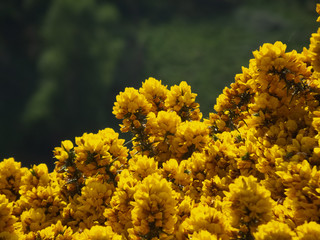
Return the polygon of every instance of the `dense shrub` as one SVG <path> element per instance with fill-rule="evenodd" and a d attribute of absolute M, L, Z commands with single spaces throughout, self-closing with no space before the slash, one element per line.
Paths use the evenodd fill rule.
<path fill-rule="evenodd" d="M 107 128 L 96 133 L 85 133 L 73 142 L 69 140 L 62 141 L 61 146 L 54 149 L 56 163 L 54 171 L 49 173 L 46 164 L 35 165 L 30 169 L 24 168 L 12 158 L 4 159 L 0 164 L 0 239 L 318 239 L 320 233 L 320 48 L 320 30 L 312 35 L 310 46 L 299 53 L 295 51 L 286 52 L 286 45 L 280 42 L 264 45 L 254 52 L 248 68 L 243 68 L 229 88 L 224 89 L 208 119 L 203 119 L 195 95 L 186 81 L 169 89 L 154 78 L 147 79 L 140 89 L 127 88 L 117 96 L 113 111 L 116 118 L 122 119 L 121 132 L 132 132 L 132 141 L 126 144 L 113 129 Z M 320 13 L 320 4 L 316 9 Z M 125 147 L 130 143 L 133 147 Z"/>

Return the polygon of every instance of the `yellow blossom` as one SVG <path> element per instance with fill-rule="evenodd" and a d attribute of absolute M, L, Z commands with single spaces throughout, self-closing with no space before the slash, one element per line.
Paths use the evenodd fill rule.
<path fill-rule="evenodd" d="M 9 159 L 4 159 L 0 164 L 0 194 L 5 194 L 9 201 L 14 201 L 18 199 L 19 197 L 19 190 L 21 183 L 22 176 L 26 173 L 27 169 L 21 167 L 21 163 L 20 162 L 16 162 L 14 158 L 7 158 Z"/>
<path fill-rule="evenodd" d="M 188 218 L 180 225 L 179 232 L 177 232 L 177 239 L 187 239 L 187 236 L 189 236 L 196 232 L 203 230 L 207 231 L 211 234 L 216 235 L 218 239 L 226 240 L 230 239 L 232 230 L 228 221 L 223 214 L 214 208 L 208 206 L 203 204 L 199 204 L 198 206 L 193 208 L 191 211 L 190 217 Z"/>
<path fill-rule="evenodd" d="M 149 175 L 150 175 L 157 172 L 158 170 L 158 166 L 157 162 L 155 162 L 154 158 L 149 158 L 146 156 L 144 156 L 136 155 L 134 158 L 130 159 L 129 164 L 129 170 L 132 174 L 132 176 L 139 180 L 142 180 Z"/>
<path fill-rule="evenodd" d="M 76 137 L 74 143 L 69 140 L 62 141 L 60 146 L 54 148 L 55 168 L 50 174 L 45 163 L 24 168 L 13 158 L 4 159 L 0 164 L 0 239 L 20 239 L 24 240 L 47 239 L 67 240 L 76 239 L 131 239 L 135 240 L 148 239 L 182 240 L 187 239 L 285 239 L 299 240 L 320 239 L 320 106 L 320 27 L 317 32 L 311 35 L 309 48 L 303 48 L 302 52 L 287 51 L 287 47 L 283 42 L 267 43 L 254 52 L 248 68 L 242 67 L 242 72 L 236 75 L 233 83 L 223 89 L 214 106 L 215 113 L 209 113 L 209 118 L 203 120 L 196 98 L 197 94 L 191 92 L 191 87 L 185 82 L 172 86 L 169 91 L 159 80 L 151 77 L 145 80 L 139 89 L 127 88 L 116 97 L 113 112 L 116 118 L 122 119 L 121 132 L 132 132 L 132 139 L 125 143 L 113 129 L 106 128 L 94 133 L 85 133 L 80 137 Z M 315 9 L 320 15 L 320 3 Z M 131 145 L 130 154 L 126 144 Z"/>
<path fill-rule="evenodd" d="M 14 224 L 16 221 L 16 217 L 12 214 L 13 210 L 13 203 L 8 200 L 4 194 L 0 194 L 0 232 L 13 232 L 14 230 Z"/>
<path fill-rule="evenodd" d="M 12 233 L 5 231 L 4 232 L 0 232 L 0 239 L 9 240 L 19 240 L 19 235 L 15 234 L 16 233 Z"/>
<path fill-rule="evenodd" d="M 201 230 L 198 232 L 194 232 L 191 236 L 190 234 L 190 239 L 197 240 L 216 240 L 218 239 L 216 235 L 215 234 L 211 234 L 209 231 L 205 230 Z"/>
<path fill-rule="evenodd" d="M 106 208 L 104 214 L 107 220 L 105 224 L 112 227 L 115 232 L 119 234 L 123 234 L 127 236 L 127 229 L 132 226 L 131 211 L 134 207 L 129 203 L 134 200 L 133 196 L 136 191 L 136 185 L 138 182 L 138 180 L 132 176 L 128 169 L 124 169 L 119 176 L 118 186 L 113 194 L 112 198 L 110 202 L 111 208 Z"/>
<path fill-rule="evenodd" d="M 139 121 L 149 113 L 152 107 L 152 104 L 148 102 L 145 96 L 139 93 L 139 91 L 133 88 L 126 88 L 125 91 L 120 93 L 116 98 L 117 100 L 113 108 L 113 114 L 119 119 L 123 119 L 123 125 L 120 131 L 127 132 L 133 130 L 140 127 L 134 124 L 134 121 L 137 120 Z"/>
<path fill-rule="evenodd" d="M 306 222 L 303 224 L 297 227 L 295 230 L 297 234 L 297 237 L 293 238 L 295 240 L 318 240 L 320 235 L 320 224 L 312 221 L 310 222 Z"/>
<path fill-rule="evenodd" d="M 72 239 L 73 232 L 70 227 L 64 226 L 62 224 L 60 220 L 55 224 L 51 224 L 53 225 L 46 227 L 48 228 L 43 229 L 38 232 L 38 235 L 41 239 L 46 240 L 52 239 L 61 240 L 72 240 L 73 238 Z"/>
<path fill-rule="evenodd" d="M 310 42 L 309 51 L 311 55 L 311 63 L 315 71 L 319 72 L 320 70 L 320 63 L 319 59 L 320 49 L 320 30 L 318 29 L 317 33 L 313 33 L 310 39 Z"/>
<path fill-rule="evenodd" d="M 56 168 L 60 170 L 61 168 L 67 166 L 65 165 L 69 165 L 68 160 L 71 162 L 74 154 L 73 149 L 74 148 L 73 144 L 70 140 L 66 140 L 61 142 L 61 147 L 56 147 L 53 152 L 55 157 L 58 161 L 55 162 Z"/>
<path fill-rule="evenodd" d="M 163 239 L 170 239 L 175 229 L 175 224 L 177 220 L 176 214 L 177 212 L 176 205 L 177 203 L 174 197 L 174 193 L 169 183 L 159 175 L 153 174 L 145 178 L 140 185 L 137 186 L 134 196 L 133 209 L 131 213 L 132 217 L 133 228 L 128 230 L 130 239 L 139 239 L 142 237 L 150 239 L 156 237 Z"/>
<path fill-rule="evenodd" d="M 232 219 L 232 225 L 235 227 L 239 227 L 243 224 L 248 227 L 251 232 L 255 232 L 256 227 L 269 221 L 273 218 L 272 208 L 275 204 L 271 197 L 271 193 L 264 187 L 258 183 L 257 179 L 252 176 L 246 177 L 241 176 L 236 179 L 234 183 L 229 185 L 229 192 L 225 191 L 226 198 L 225 201 L 228 201 L 230 212 L 230 216 Z"/>
<path fill-rule="evenodd" d="M 167 97 L 168 90 L 167 87 L 161 84 L 161 80 L 157 80 L 151 77 L 146 80 L 146 81 L 142 83 L 142 87 L 139 90 L 140 93 L 145 96 L 148 102 L 152 104 L 151 112 L 157 112 L 163 110 L 166 108 L 164 103 Z"/>
<path fill-rule="evenodd" d="M 176 154 L 177 158 L 186 159 L 191 156 L 194 151 L 199 151 L 200 153 L 209 141 L 209 130 L 207 127 L 207 125 L 202 122 L 193 121 L 191 122 L 185 122 L 181 123 L 178 127 L 172 143 L 172 151 Z"/>
<path fill-rule="evenodd" d="M 290 228 L 287 224 L 273 220 L 265 224 L 260 225 L 257 229 L 257 231 L 253 234 L 256 240 L 292 240 L 295 235 L 295 234 Z"/>
<path fill-rule="evenodd" d="M 73 239 L 76 240 L 120 240 L 124 239 L 120 236 L 122 235 L 115 234 L 110 226 L 102 226 L 96 225 L 98 226 L 92 226 L 91 228 L 85 229 L 82 233 L 78 233 L 73 236 Z"/>
<path fill-rule="evenodd" d="M 199 109 L 199 104 L 195 102 L 195 97 L 196 99 L 197 94 L 191 92 L 191 87 L 184 81 L 182 81 L 179 86 L 177 85 L 172 86 L 169 92 L 168 93 L 167 98 L 165 101 L 165 105 L 167 109 L 175 111 L 181 117 L 182 121 L 191 120 L 199 120 L 202 118 L 202 114 Z"/>
<path fill-rule="evenodd" d="M 47 226 L 52 225 L 46 221 L 46 217 L 45 210 L 44 208 L 31 208 L 28 210 L 24 211 L 21 215 L 21 220 L 23 231 L 24 233 L 28 233 L 30 231 L 37 231 L 47 227 Z"/>

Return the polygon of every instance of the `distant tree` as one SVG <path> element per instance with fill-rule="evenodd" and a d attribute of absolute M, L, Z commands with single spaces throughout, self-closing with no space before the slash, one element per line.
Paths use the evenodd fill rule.
<path fill-rule="evenodd" d="M 23 110 L 27 101 L 32 94 L 36 85 L 37 74 L 37 60 L 40 54 L 42 42 L 40 36 L 40 28 L 47 9 L 52 1 L 32 0 L 27 1 L 17 0 L 13 1 L 9 0 L 2 0 L 0 3 L 0 72 L 1 76 L 0 101 L 0 110 L 1 114 L 0 125 L 0 157 L 5 158 L 18 155 L 23 151 L 25 139 L 24 137 L 24 126 L 22 126 L 20 121 Z"/>
<path fill-rule="evenodd" d="M 115 68 L 124 46 L 124 41 L 119 35 L 118 24 L 120 17 L 116 7 L 112 4 L 96 0 L 56 0 L 50 5 L 42 26 L 42 32 L 44 47 L 38 62 L 39 78 L 33 95 L 28 102 L 23 117 L 23 122 L 28 130 L 26 136 L 33 139 L 33 145 L 45 138 L 52 144 L 72 135 L 79 135 L 86 131 L 95 131 L 105 125 L 114 100 L 109 98 L 112 93 L 111 86 L 114 78 Z M 47 134 L 39 134 L 39 129 Z M 51 149 L 55 146 L 51 145 Z"/>

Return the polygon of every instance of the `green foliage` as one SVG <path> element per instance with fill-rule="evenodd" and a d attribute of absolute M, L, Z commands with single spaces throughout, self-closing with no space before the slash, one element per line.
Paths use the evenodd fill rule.
<path fill-rule="evenodd" d="M 119 13 L 113 4 L 99 2 L 94 0 L 66 0 L 59 0 L 53 2 L 46 16 L 42 29 L 45 47 L 38 61 L 40 76 L 37 89 L 29 101 L 23 118 L 33 132 L 38 121 L 49 119 L 52 125 L 47 126 L 55 131 L 60 128 L 62 133 L 66 119 L 70 119 L 67 128 L 74 133 L 83 129 L 84 122 L 88 127 L 101 126 L 107 119 L 106 114 L 102 107 L 108 100 L 107 96 L 110 92 L 110 86 L 113 82 L 114 72 L 118 58 L 122 53 L 124 40 L 115 32 L 119 18 Z M 82 121 L 74 121 L 80 117 Z M 100 113 L 100 116 L 95 115 Z"/>

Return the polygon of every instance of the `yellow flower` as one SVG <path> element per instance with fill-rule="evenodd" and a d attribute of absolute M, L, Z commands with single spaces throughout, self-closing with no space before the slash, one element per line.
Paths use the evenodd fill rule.
<path fill-rule="evenodd" d="M 201 202 L 204 202 L 208 204 L 209 205 L 213 203 L 214 201 L 218 200 L 222 200 L 225 195 L 224 196 L 224 191 L 227 191 L 228 189 L 228 183 L 226 178 L 225 177 L 221 179 L 217 175 L 213 177 L 214 178 L 204 180 L 202 186 Z"/>
<path fill-rule="evenodd" d="M 206 145 L 210 141 L 209 134 L 209 130 L 204 122 L 193 121 L 191 122 L 184 122 L 179 125 L 176 133 L 173 139 L 172 146 L 172 151 L 176 154 L 177 158 L 182 159 L 186 159 L 191 156 L 193 152 L 201 152 Z"/>
<path fill-rule="evenodd" d="M 139 121 L 143 121 L 145 117 L 151 110 L 153 104 L 149 103 L 144 95 L 139 93 L 139 91 L 133 88 L 126 88 L 124 92 L 120 92 L 120 94 L 116 97 L 116 101 L 113 108 L 113 114 L 119 119 L 123 119 L 123 125 L 121 129 L 122 132 L 126 132 L 134 130 L 138 128 L 138 130 L 143 123 Z M 139 122 L 135 123 L 135 121 L 136 120 Z M 140 125 L 137 123 L 140 122 Z"/>
<path fill-rule="evenodd" d="M 46 221 L 46 217 L 45 210 L 44 208 L 30 208 L 30 209 L 23 212 L 22 211 L 21 217 L 22 229 L 24 233 L 28 233 L 31 231 L 37 231 L 47 227 L 47 226 L 51 225 L 51 223 Z"/>
<path fill-rule="evenodd" d="M 273 217 L 272 209 L 275 204 L 271 197 L 271 193 L 264 186 L 260 185 L 255 177 L 251 176 L 247 177 L 241 176 L 236 179 L 234 183 L 229 185 L 229 192 L 225 190 L 226 199 L 223 201 L 229 202 L 228 206 L 232 220 L 232 225 L 237 228 L 241 227 L 242 224 L 249 227 L 250 231 L 253 233 L 258 225 L 266 223 L 272 219 Z"/>
<path fill-rule="evenodd" d="M 199 232 L 195 232 L 189 236 L 190 239 L 195 240 L 218 240 L 217 236 L 215 234 L 211 234 L 209 231 L 205 230 L 200 230 Z"/>
<path fill-rule="evenodd" d="M 171 153 L 169 149 L 172 142 L 173 137 L 176 132 L 177 128 L 181 122 L 181 119 L 175 111 L 168 112 L 164 111 L 159 111 L 157 115 L 152 112 L 148 114 L 147 119 L 146 128 L 146 132 L 150 137 L 151 135 L 153 140 L 152 144 L 152 148 L 153 154 L 156 160 L 161 164 L 165 161 L 171 158 Z"/>
<path fill-rule="evenodd" d="M 226 240 L 230 239 L 232 232 L 232 228 L 231 228 L 227 219 L 222 213 L 214 208 L 208 206 L 203 204 L 199 204 L 199 205 L 191 210 L 191 214 L 189 218 L 188 218 L 180 225 L 179 232 L 177 232 L 177 237 L 179 240 L 183 239 L 187 239 L 187 236 L 189 236 L 196 232 L 200 232 L 202 230 L 208 231 L 211 234 L 216 235 L 218 239 Z"/>
<path fill-rule="evenodd" d="M 3 232 L 11 232 L 11 234 L 14 230 L 14 224 L 16 221 L 16 217 L 12 214 L 13 210 L 13 203 L 8 200 L 4 194 L 0 194 L 0 233 Z"/>
<path fill-rule="evenodd" d="M 195 97 L 196 99 L 197 94 L 191 92 L 191 87 L 184 81 L 182 81 L 179 86 L 177 85 L 172 86 L 169 92 L 168 93 L 167 98 L 165 101 L 165 106 L 168 110 L 172 110 L 176 112 L 181 117 L 182 121 L 191 120 L 199 120 L 202 118 L 202 114 L 199 109 L 199 104 L 195 102 Z"/>
<path fill-rule="evenodd" d="M 66 140 L 61 142 L 61 147 L 56 147 L 53 152 L 54 154 L 54 156 L 58 161 L 55 162 L 55 168 L 58 172 L 61 168 L 65 168 L 69 165 L 71 165 L 74 157 L 74 152 L 73 148 L 74 148 L 73 144 L 70 140 Z"/>
<path fill-rule="evenodd" d="M 134 207 L 129 203 L 134 200 L 133 196 L 136 191 L 136 185 L 138 182 L 138 180 L 132 176 L 128 169 L 124 169 L 119 176 L 118 185 L 115 192 L 113 194 L 112 198 L 110 202 L 110 208 L 106 208 L 104 214 L 107 220 L 106 225 L 111 226 L 114 231 L 119 234 L 123 234 L 127 237 L 127 229 L 132 226 L 131 211 Z"/>
<path fill-rule="evenodd" d="M 316 7 L 316 11 L 319 15 L 320 13 L 320 4 L 317 4 Z M 320 17 L 318 17 L 317 22 L 320 22 Z"/>
<path fill-rule="evenodd" d="M 0 239 L 20 239 L 24 240 L 45 239 L 134 239 L 167 239 L 223 239 L 319 239 L 320 231 L 320 80 L 320 28 L 311 36 L 309 49 L 305 48 L 301 53 L 286 51 L 286 45 L 281 42 L 267 43 L 254 52 L 248 68 L 242 67 L 242 73 L 236 75 L 234 83 L 224 89 L 214 108 L 217 113 L 210 113 L 209 118 L 201 122 L 202 114 L 196 101 L 197 94 L 191 92 L 191 88 L 185 81 L 169 89 L 154 78 L 147 79 L 139 90 L 127 88 L 116 97 L 113 112 L 117 118 L 122 120 L 121 132 L 133 132 L 130 161 L 125 143 L 114 130 L 107 128 L 95 133 L 85 133 L 74 142 L 66 140 L 53 150 L 56 161 L 55 169 L 51 174 L 44 163 L 30 169 L 24 168 L 11 157 L 0 162 Z M 320 14 L 320 3 L 315 10 Z"/>
<path fill-rule="evenodd" d="M 202 191 L 203 181 L 205 180 L 206 176 L 206 157 L 204 153 L 194 152 L 188 160 L 185 160 L 187 165 L 187 171 L 189 171 L 191 181 L 188 192 L 185 193 L 189 194 L 196 202 L 199 202 Z M 184 162 L 183 160 L 181 163 Z"/>
<path fill-rule="evenodd" d="M 97 174 L 101 177 L 109 181 L 114 181 L 118 171 L 123 168 L 127 163 L 128 149 L 123 146 L 124 140 L 118 138 L 118 134 L 114 132 L 114 130 L 107 128 L 108 129 L 100 130 L 97 134 L 89 133 L 90 134 L 85 133 L 82 137 L 76 137 L 76 143 L 77 145 L 74 149 L 76 155 L 75 160 L 76 167 L 87 177 L 89 176 L 93 176 Z"/>
<path fill-rule="evenodd" d="M 38 216 L 40 211 L 45 211 L 46 215 L 46 220 L 49 225 L 54 222 L 58 219 L 60 215 L 60 211 L 64 208 L 66 204 L 62 195 L 60 191 L 61 189 L 53 186 L 47 185 L 49 186 L 40 186 L 34 187 L 28 191 L 24 192 L 20 199 L 16 202 L 19 207 L 19 211 L 26 211 L 31 208 L 34 209 L 43 209 L 38 211 Z"/>
<path fill-rule="evenodd" d="M 163 138 L 163 140 L 167 137 L 171 135 L 175 134 L 177 128 L 181 122 L 181 118 L 178 116 L 176 112 L 171 112 L 159 111 L 157 115 L 153 114 L 155 113 L 150 113 L 148 116 L 148 120 L 147 125 L 150 129 L 150 133 Z"/>
<path fill-rule="evenodd" d="M 171 159 L 165 162 L 164 162 L 161 170 L 162 174 L 168 181 L 173 182 L 176 187 L 175 190 L 181 190 L 186 186 L 192 181 L 192 178 L 188 172 L 187 167 L 187 162 L 183 161 L 179 163 L 176 159 Z"/>
<path fill-rule="evenodd" d="M 314 111 L 313 113 L 314 115 L 312 123 L 312 125 L 319 133 L 320 131 L 320 111 Z"/>
<path fill-rule="evenodd" d="M 216 131 L 221 132 L 224 130 L 232 130 L 237 128 L 244 122 L 244 118 L 248 115 L 248 105 L 252 100 L 255 93 L 254 93 L 251 85 L 247 86 L 247 81 L 252 77 L 250 74 L 248 69 L 243 68 L 243 74 L 237 74 L 235 78 L 236 82 L 231 84 L 231 88 L 225 87 L 222 94 L 221 93 L 217 99 L 217 102 L 214 108 L 219 116 L 219 119 L 218 119 L 209 125 L 214 125 L 217 127 Z M 229 129 L 225 129 L 226 126 Z M 211 116 L 211 120 L 213 120 Z"/>
<path fill-rule="evenodd" d="M 39 237 L 44 240 L 49 240 L 53 239 L 58 240 L 70 240 L 74 239 L 72 237 L 73 232 L 71 228 L 66 226 L 63 226 L 60 220 L 56 223 L 51 225 L 46 228 L 39 231 L 38 234 Z"/>
<path fill-rule="evenodd" d="M 40 186 L 46 186 L 49 184 L 50 180 L 49 174 L 48 172 L 48 168 L 46 164 L 38 164 L 40 165 L 35 165 L 21 177 L 21 185 L 19 193 L 23 196 L 28 190 L 32 190 L 32 188 Z"/>
<path fill-rule="evenodd" d="M 293 162 L 289 163 L 286 170 L 281 171 L 277 171 L 276 174 L 281 178 L 284 185 L 286 187 L 285 192 L 286 198 L 283 204 L 288 210 L 289 214 L 293 217 L 293 221 L 298 225 L 302 224 L 306 221 L 319 221 L 320 203 L 319 201 L 320 197 L 320 190 L 319 186 L 320 178 L 320 171 L 318 171 L 316 166 L 311 167 L 309 162 L 305 159 L 303 162 L 298 164 Z"/>
<path fill-rule="evenodd" d="M 161 84 L 161 79 L 160 81 L 155 79 L 156 78 L 149 77 L 143 84 L 142 82 L 142 86 L 139 90 L 140 93 L 145 96 L 148 102 L 152 104 L 152 106 L 151 111 L 156 113 L 157 112 L 163 110 L 165 110 L 165 106 L 164 103 L 167 96 L 168 91 L 167 86 L 165 86 Z"/>
<path fill-rule="evenodd" d="M 218 175 L 220 178 L 228 176 L 234 178 L 238 176 L 239 172 L 235 158 L 239 156 L 239 151 L 238 147 L 234 144 L 235 140 L 234 135 L 230 132 L 224 132 L 216 134 L 216 141 L 212 142 L 212 141 L 208 143 L 204 150 L 207 155 L 206 169 L 207 173 L 207 178 L 209 179 L 216 175 Z"/>
<path fill-rule="evenodd" d="M 294 238 L 294 240 L 318 240 L 320 235 L 320 224 L 315 222 L 305 222 L 305 223 L 297 227 L 295 230 L 297 234 L 297 237 Z"/>
<path fill-rule="evenodd" d="M 100 180 L 96 178 L 88 178 L 86 181 L 84 186 L 81 191 L 81 195 L 77 199 L 77 204 L 76 208 L 77 212 L 75 214 L 77 220 L 81 222 L 81 226 L 82 228 L 86 227 L 89 228 L 97 222 L 101 224 L 105 223 L 105 218 L 103 214 L 107 206 L 109 206 L 114 190 L 114 184 L 110 183 L 98 181 Z"/>
<path fill-rule="evenodd" d="M 78 233 L 74 235 L 73 234 L 73 239 L 76 240 L 121 240 L 123 239 L 120 235 L 116 234 L 113 232 L 111 227 L 109 226 L 102 226 L 96 225 L 98 226 L 93 226 L 89 229 L 85 229 L 82 233 Z"/>
<path fill-rule="evenodd" d="M 309 53 L 311 54 L 311 63 L 315 71 L 320 72 L 320 63 L 319 59 L 320 49 L 320 29 L 318 29 L 317 33 L 313 33 L 310 39 Z"/>
<path fill-rule="evenodd" d="M 5 194 L 9 201 L 14 201 L 18 199 L 20 195 L 19 194 L 19 189 L 21 185 L 21 181 L 22 177 L 26 172 L 28 168 L 21 168 L 21 163 L 14 160 L 14 158 L 7 158 L 9 159 L 4 159 L 0 164 L 0 194 Z"/>
<path fill-rule="evenodd" d="M 158 164 L 159 163 L 155 162 L 154 158 L 149 158 L 146 156 L 136 155 L 135 157 L 131 158 L 129 162 L 129 166 L 128 170 L 131 172 L 132 176 L 141 181 L 146 177 L 154 173 L 158 172 Z"/>
<path fill-rule="evenodd" d="M 275 44 L 266 43 L 261 46 L 259 50 L 254 51 L 253 54 L 256 60 L 256 64 L 258 69 L 262 71 L 267 72 L 272 69 L 273 66 L 277 71 L 281 71 L 282 70 L 285 63 L 285 58 L 283 58 L 285 55 L 286 48 L 287 46 L 278 40 Z"/>
<path fill-rule="evenodd" d="M 169 182 L 168 182 L 159 175 L 153 174 L 145 178 L 137 187 L 134 195 L 133 210 L 131 211 L 133 228 L 128 230 L 130 239 L 136 239 L 145 238 L 150 239 L 156 237 L 162 239 L 167 239 L 172 238 L 172 234 L 174 234 L 175 226 L 177 219 L 176 215 L 177 211 L 176 206 L 177 202 L 174 197 L 175 194 L 172 189 Z"/>
<path fill-rule="evenodd" d="M 0 239 L 7 240 L 17 240 L 21 239 L 21 237 L 20 239 L 18 234 L 17 236 L 17 234 L 4 231 L 5 232 L 0 232 Z"/>
<path fill-rule="evenodd" d="M 295 235 L 295 234 L 290 228 L 287 224 L 273 220 L 265 224 L 260 225 L 257 229 L 257 231 L 253 234 L 256 240 L 292 240 Z"/>
<path fill-rule="evenodd" d="M 186 218 L 190 217 L 191 211 L 196 205 L 195 204 L 194 200 L 190 197 L 186 195 L 187 196 L 182 196 L 183 198 L 181 199 L 183 199 L 178 205 L 178 211 L 177 215 L 178 219 L 176 224 L 178 229 L 181 224 Z"/>
<path fill-rule="evenodd" d="M 76 137 L 76 142 L 77 146 L 75 148 L 76 157 L 75 161 L 78 168 L 87 176 L 92 176 L 100 170 L 103 175 L 105 172 L 105 167 L 112 161 L 112 157 L 109 151 L 110 146 L 104 143 L 101 138 L 100 135 L 91 133 L 84 133 L 82 137 Z"/>
<path fill-rule="evenodd" d="M 300 96 L 300 97 L 305 95 L 303 94 L 309 91 L 307 80 L 312 74 L 311 70 L 296 51 L 286 52 L 286 45 L 278 41 L 274 44 L 267 43 L 260 47 L 259 51 L 254 51 L 253 54 L 255 58 L 250 61 L 249 67 L 256 72 L 252 80 L 252 88 L 261 93 L 267 93 L 271 95 L 270 99 L 276 103 L 279 99 L 283 105 L 283 103 L 292 104 L 293 97 Z M 271 103 L 266 106 L 273 107 Z M 280 110 L 278 114 L 284 114 Z M 273 109 L 279 106 L 279 102 L 277 106 L 270 109 Z M 257 92 L 254 97 L 257 98 Z M 256 113 L 257 109 L 255 109 Z"/>
<path fill-rule="evenodd" d="M 99 130 L 98 134 L 101 138 L 101 141 L 105 143 L 103 144 L 109 145 L 109 152 L 112 156 L 113 160 L 112 159 L 112 164 L 110 171 L 113 172 L 115 171 L 112 168 L 116 168 L 118 170 L 125 167 L 127 163 L 128 151 L 127 147 L 124 146 L 125 140 L 123 139 L 119 139 L 119 133 L 117 133 L 111 128 L 106 128 L 102 130 Z"/>

